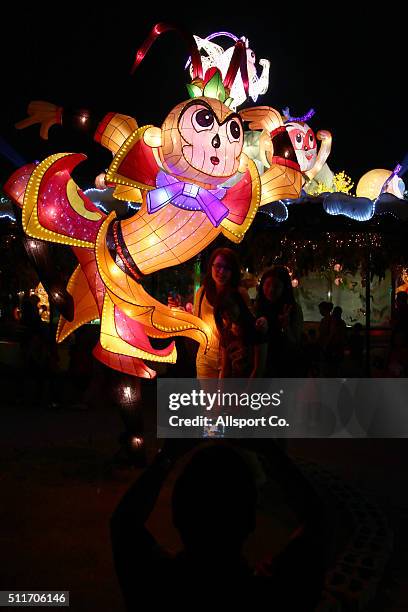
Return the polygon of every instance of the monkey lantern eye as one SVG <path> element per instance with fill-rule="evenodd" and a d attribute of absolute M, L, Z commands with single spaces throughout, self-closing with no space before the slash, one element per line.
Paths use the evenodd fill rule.
<path fill-rule="evenodd" d="M 194 114 L 192 120 L 193 125 L 199 132 L 203 129 L 211 129 L 214 123 L 214 116 L 212 112 L 208 109 L 201 109 Z"/>
<path fill-rule="evenodd" d="M 241 127 L 238 121 L 237 121 L 233 119 L 229 123 L 227 128 L 229 140 L 232 141 L 239 141 L 239 140 L 241 136 Z"/>

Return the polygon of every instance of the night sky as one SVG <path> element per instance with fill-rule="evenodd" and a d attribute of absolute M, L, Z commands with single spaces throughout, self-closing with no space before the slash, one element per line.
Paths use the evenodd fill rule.
<path fill-rule="evenodd" d="M 102 112 L 116 111 L 134 116 L 140 125 L 151 123 L 159 125 L 174 105 L 188 97 L 184 85 L 189 81 L 184 66 L 188 54 L 183 41 L 175 33 L 168 33 L 156 42 L 133 78 L 129 73 L 137 49 L 157 21 L 174 21 L 203 37 L 214 31 L 227 30 L 239 36 L 246 35 L 258 58 L 271 60 L 270 86 L 268 93 L 258 99 L 258 104 L 267 104 L 280 109 L 288 105 L 293 115 L 303 115 L 311 106 L 318 112 L 310 122 L 314 130 L 327 129 L 333 133 L 333 148 L 328 163 L 334 171 L 345 170 L 356 182 L 363 173 L 374 167 L 393 168 L 408 152 L 406 123 L 406 96 L 403 92 L 405 76 L 406 37 L 404 20 L 396 14 L 371 10 L 377 14 L 366 17 L 351 12 L 346 8 L 337 9 L 334 17 L 331 9 L 309 12 L 306 3 L 300 13 L 287 4 L 281 8 L 262 10 L 266 3 L 259 3 L 256 16 L 245 17 L 243 9 L 216 14 L 216 3 L 203 4 L 193 12 L 180 9 L 174 15 L 166 9 L 149 12 L 118 3 L 111 15 L 104 8 L 84 9 L 61 3 L 52 14 L 40 14 L 41 8 L 17 9 L 2 26 L 2 108 L 0 134 L 28 161 L 41 159 L 54 152 L 83 151 L 90 157 L 81 168 L 82 187 L 88 187 L 96 173 L 104 169 L 111 158 L 110 154 L 88 139 L 58 127 L 52 128 L 48 143 L 40 140 L 38 126 L 18 132 L 12 125 L 24 117 L 29 100 L 42 99 L 64 106 L 84 107 Z M 0 179 L 4 179 L 13 169 L 10 163 L 2 160 Z"/>

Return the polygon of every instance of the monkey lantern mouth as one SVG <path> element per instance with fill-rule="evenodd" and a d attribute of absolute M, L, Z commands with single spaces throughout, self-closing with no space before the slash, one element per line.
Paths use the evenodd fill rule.
<path fill-rule="evenodd" d="M 213 165 L 218 165 L 220 161 L 218 157 L 214 156 L 212 156 L 211 155 L 210 160 Z"/>

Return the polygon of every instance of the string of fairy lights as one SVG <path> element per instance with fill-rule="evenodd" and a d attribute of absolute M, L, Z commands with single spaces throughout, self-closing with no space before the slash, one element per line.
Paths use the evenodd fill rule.
<path fill-rule="evenodd" d="M 397 270 L 402 266 L 408 267 L 408 254 L 400 236 L 398 244 L 392 242 L 389 235 L 375 231 L 369 232 L 339 232 L 327 231 L 308 237 L 299 236 L 297 232 L 289 231 L 277 234 L 270 231 L 261 231 L 255 235 L 246 249 L 241 254 L 244 265 L 249 267 L 254 275 L 258 277 L 270 266 L 276 264 L 285 265 L 291 272 L 293 286 L 297 287 L 304 277 L 311 273 L 332 271 L 337 272 L 364 273 L 368 268 L 372 276 L 384 277 L 387 269 Z"/>

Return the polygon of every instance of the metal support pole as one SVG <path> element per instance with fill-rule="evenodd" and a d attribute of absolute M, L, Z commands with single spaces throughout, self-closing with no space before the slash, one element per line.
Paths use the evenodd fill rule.
<path fill-rule="evenodd" d="M 365 375 L 370 378 L 371 372 L 371 362 L 370 358 L 371 348 L 371 338 L 370 334 L 371 328 L 371 257 L 369 241 L 367 245 L 366 256 L 365 287 L 365 309 L 366 313 L 365 320 Z"/>

